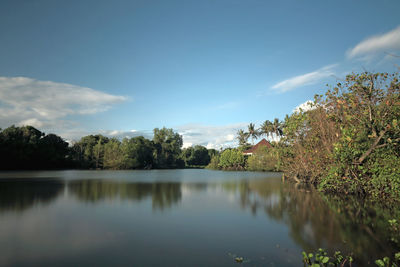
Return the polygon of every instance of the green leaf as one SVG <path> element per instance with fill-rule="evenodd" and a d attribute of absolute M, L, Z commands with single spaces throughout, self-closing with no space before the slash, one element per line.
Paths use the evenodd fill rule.
<path fill-rule="evenodd" d="M 390 261 L 389 257 L 384 257 L 383 262 L 384 260 L 384 264 L 385 262 L 388 266 L 390 262 Z"/>
<path fill-rule="evenodd" d="M 378 260 L 375 261 L 375 262 L 377 266 L 381 267 L 385 267 L 385 266 L 384 262 L 380 259 Z"/>
<path fill-rule="evenodd" d="M 400 252 L 399 252 L 395 254 L 395 258 L 396 260 L 400 261 Z"/>
<path fill-rule="evenodd" d="M 325 257 L 322 259 L 322 263 L 326 264 L 329 260 L 329 257 Z"/>

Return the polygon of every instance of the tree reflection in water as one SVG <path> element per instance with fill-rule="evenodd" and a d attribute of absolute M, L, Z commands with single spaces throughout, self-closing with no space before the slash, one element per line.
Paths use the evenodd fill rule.
<path fill-rule="evenodd" d="M 67 185 L 71 194 L 77 197 L 78 200 L 86 202 L 95 202 L 107 199 L 114 199 L 118 198 L 124 200 L 140 201 L 147 198 L 151 197 L 153 208 L 162 210 L 179 202 L 182 196 L 180 183 L 138 183 L 116 182 L 108 180 L 76 180 L 68 182 L 59 179 L 51 178 L 13 178 L 11 179 L 0 179 L 0 212 L 9 211 L 23 211 L 39 204 L 49 203 L 57 198 Z"/>
<path fill-rule="evenodd" d="M 388 220 L 400 217 L 399 209 L 395 210 L 387 208 L 379 204 L 361 200 L 354 197 L 341 198 L 321 195 L 312 187 L 303 185 L 283 184 L 277 179 L 243 181 L 235 186 L 240 193 L 241 205 L 246 208 L 250 208 L 253 214 L 257 214 L 258 210 L 263 210 L 269 218 L 285 223 L 289 227 L 291 238 L 306 251 L 314 251 L 320 248 L 325 248 L 332 253 L 337 250 L 347 253 L 354 253 L 355 258 L 360 266 L 372 263 L 377 259 L 385 256 L 392 255 L 400 249 L 399 244 L 393 241 L 393 236 L 399 240 L 398 233 L 394 233 L 389 230 Z M 232 188 L 232 184 L 224 188 Z"/>
<path fill-rule="evenodd" d="M 180 183 L 165 182 L 161 183 L 160 182 L 152 183 L 142 183 L 116 182 L 108 180 L 75 180 L 68 183 L 68 188 L 69 192 L 76 196 L 79 200 L 87 202 L 95 202 L 110 199 L 115 199 L 139 201 L 151 197 L 153 209 L 158 209 L 162 210 L 165 208 L 170 207 L 180 201 L 182 196 Z"/>
<path fill-rule="evenodd" d="M 23 211 L 36 205 L 49 203 L 56 198 L 63 190 L 64 186 L 64 182 L 61 180 L 53 178 L 42 178 L 38 179 L 32 178 L 14 178 L 10 179 L 0 179 L 0 212 L 11 211 Z"/>
<path fill-rule="evenodd" d="M 336 250 L 340 250 L 344 253 L 354 253 L 355 258 L 359 265 L 363 266 L 374 260 L 398 251 L 400 238 L 399 233 L 391 232 L 388 219 L 400 219 L 399 209 L 389 209 L 378 203 L 363 201 L 354 197 L 340 197 L 324 196 L 317 192 L 311 187 L 289 184 L 282 184 L 281 179 L 268 178 L 264 179 L 245 180 L 225 182 L 199 183 L 184 183 L 185 190 L 196 191 L 216 190 L 215 194 L 234 193 L 243 209 L 250 209 L 253 214 L 264 213 L 268 218 L 287 225 L 290 234 L 290 238 L 306 251 L 314 251 L 320 247 L 325 248 L 331 253 Z M 0 212 L 13 211 L 21 211 L 53 201 L 67 188 L 70 195 L 83 202 L 98 202 L 110 199 L 118 199 L 132 201 L 139 201 L 151 199 L 153 209 L 163 210 L 179 203 L 182 197 L 182 184 L 178 182 L 156 182 L 152 183 L 90 179 L 66 181 L 54 178 L 0 179 Z"/>

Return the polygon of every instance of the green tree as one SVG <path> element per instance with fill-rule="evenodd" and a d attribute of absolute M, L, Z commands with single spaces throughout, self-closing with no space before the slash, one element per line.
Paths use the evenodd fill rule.
<path fill-rule="evenodd" d="M 275 135 L 275 136 L 279 138 L 280 137 L 284 134 L 283 133 L 281 126 L 282 128 L 282 123 L 280 122 L 278 118 L 275 118 L 273 123 L 272 124 L 272 131 Z"/>
<path fill-rule="evenodd" d="M 218 166 L 223 169 L 230 170 L 243 170 L 245 166 L 245 158 L 242 152 L 236 149 L 226 149 L 226 150 L 222 152 L 219 158 L 219 162 Z"/>
<path fill-rule="evenodd" d="M 194 147 L 189 147 L 183 150 L 182 153 L 183 160 L 185 161 L 186 166 L 204 166 L 208 165 L 210 161 L 210 157 L 209 152 L 204 146 L 197 145 Z"/>
<path fill-rule="evenodd" d="M 219 153 L 216 149 L 208 149 L 208 154 L 210 157 L 210 159 L 215 156 L 220 154 Z"/>
<path fill-rule="evenodd" d="M 400 117 L 400 86 L 398 74 L 374 73 L 366 73 L 348 75 L 344 84 L 339 83 L 336 87 L 326 93 L 325 98 L 320 101 L 323 106 L 329 110 L 330 119 L 339 127 L 339 139 L 333 146 L 333 158 L 336 166 L 331 168 L 328 177 L 323 183 L 321 188 L 329 190 L 338 186 L 342 191 L 364 194 L 368 187 L 368 193 L 381 196 L 393 196 L 400 197 L 400 127 L 398 121 Z"/>
<path fill-rule="evenodd" d="M 242 129 L 241 129 L 237 131 L 237 135 L 236 137 L 238 141 L 240 147 L 246 147 L 250 144 L 248 144 L 249 133 L 247 133 Z"/>
<path fill-rule="evenodd" d="M 68 143 L 66 142 L 60 137 L 54 134 L 48 134 L 39 140 L 39 150 L 40 158 L 42 162 L 42 166 L 46 166 L 48 168 L 61 168 L 66 166 L 70 162 L 67 162 L 67 155 L 69 154 Z"/>
<path fill-rule="evenodd" d="M 103 145 L 104 155 L 103 164 L 103 168 L 108 169 L 127 169 L 128 166 L 125 165 L 125 160 L 123 152 L 121 147 L 121 143 L 118 139 L 114 138 L 113 138 Z"/>
<path fill-rule="evenodd" d="M 280 164 L 279 151 L 275 148 L 260 147 L 252 154 L 247 160 L 247 170 L 254 171 L 280 171 Z"/>
<path fill-rule="evenodd" d="M 79 163 L 79 166 L 85 168 L 103 168 L 104 152 L 104 144 L 108 143 L 109 140 L 110 139 L 102 135 L 87 135 L 89 136 L 82 137 L 79 142 L 75 143 L 72 148 L 72 158 Z"/>
<path fill-rule="evenodd" d="M 268 120 L 267 120 L 261 125 L 260 129 L 260 133 L 264 135 L 268 138 L 272 137 L 271 132 L 272 134 L 273 130 L 272 122 Z"/>
<path fill-rule="evenodd" d="M 42 132 L 31 126 L 27 126 L 19 127 L 11 126 L 0 132 L 0 169 L 49 169 L 66 167 L 67 165 L 68 144 L 61 138 L 53 134 L 46 135 Z"/>
<path fill-rule="evenodd" d="M 400 114 L 400 86 L 398 74 L 375 73 L 365 73 L 348 75 L 344 83 L 339 83 L 333 88 L 327 91 L 324 96 L 317 96 L 313 105 L 314 109 L 295 113 L 285 119 L 284 141 L 289 146 L 282 154 L 285 172 L 298 179 L 318 184 L 321 190 L 327 191 L 384 197 L 400 198 L 400 127 L 398 121 Z"/>
<path fill-rule="evenodd" d="M 251 123 L 248 126 L 248 133 L 249 137 L 253 138 L 252 139 L 253 144 L 254 143 L 254 139 L 258 138 L 259 134 L 259 131 L 256 129 L 255 124 Z"/>
<path fill-rule="evenodd" d="M 129 139 L 125 138 L 122 142 L 122 152 L 124 155 L 124 168 L 133 169 L 143 169 L 145 168 L 150 169 L 153 165 L 153 153 L 155 149 L 153 142 L 141 136 L 136 137 Z"/>
<path fill-rule="evenodd" d="M 272 139 L 275 137 L 275 139 L 278 139 L 283 136 L 283 129 L 282 131 L 283 124 L 284 123 L 280 122 L 278 118 L 275 118 L 273 122 L 266 120 L 261 126 L 259 130 L 260 134 L 262 134 L 266 136 L 267 138 Z"/>
<path fill-rule="evenodd" d="M 181 148 L 183 144 L 182 136 L 177 133 L 173 132 L 173 129 L 169 129 L 165 128 L 159 129 L 155 127 L 154 132 L 153 142 L 155 147 L 154 156 L 155 163 L 158 168 L 170 168 L 183 167 L 184 163 L 180 158 L 181 152 Z"/>

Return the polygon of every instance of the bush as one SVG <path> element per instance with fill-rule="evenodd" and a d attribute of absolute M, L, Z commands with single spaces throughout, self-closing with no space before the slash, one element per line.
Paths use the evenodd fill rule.
<path fill-rule="evenodd" d="M 260 147 L 256 152 L 247 159 L 247 170 L 254 171 L 279 171 L 280 169 L 280 163 L 278 150 L 274 148 Z"/>
<path fill-rule="evenodd" d="M 221 153 L 219 160 L 218 167 L 225 170 L 244 170 L 245 166 L 245 158 L 243 154 L 243 153 L 236 149 L 227 149 Z"/>
<path fill-rule="evenodd" d="M 207 169 L 211 169 L 218 170 L 219 168 L 219 157 L 221 157 L 217 154 L 213 156 L 212 157 L 210 162 L 206 167 Z"/>
<path fill-rule="evenodd" d="M 288 148 L 282 158 L 285 173 L 302 181 L 318 184 L 320 190 L 328 192 L 363 195 L 396 199 L 400 199 L 400 125 L 398 119 L 400 115 L 400 84 L 398 74 L 377 73 L 366 73 L 348 75 L 343 83 L 338 83 L 337 86 L 327 91 L 325 96 L 316 96 L 312 110 L 297 112 L 286 118 L 285 122 L 283 142 L 287 144 Z"/>

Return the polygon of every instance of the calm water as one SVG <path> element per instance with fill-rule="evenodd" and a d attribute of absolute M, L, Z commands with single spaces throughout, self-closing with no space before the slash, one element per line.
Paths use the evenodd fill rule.
<path fill-rule="evenodd" d="M 234 266 L 233 253 L 248 260 L 244 266 L 302 266 L 301 251 L 308 251 L 323 247 L 331 251 L 337 249 L 354 252 L 359 264 L 366 265 L 371 260 L 394 251 L 397 246 L 388 233 L 386 221 L 395 215 L 388 211 L 349 199 L 323 199 L 314 190 L 281 183 L 280 174 L 247 172 L 228 172 L 204 170 L 154 170 L 150 171 L 64 171 L 0 172 L 0 265 L 11 266 L 217 266 Z"/>

